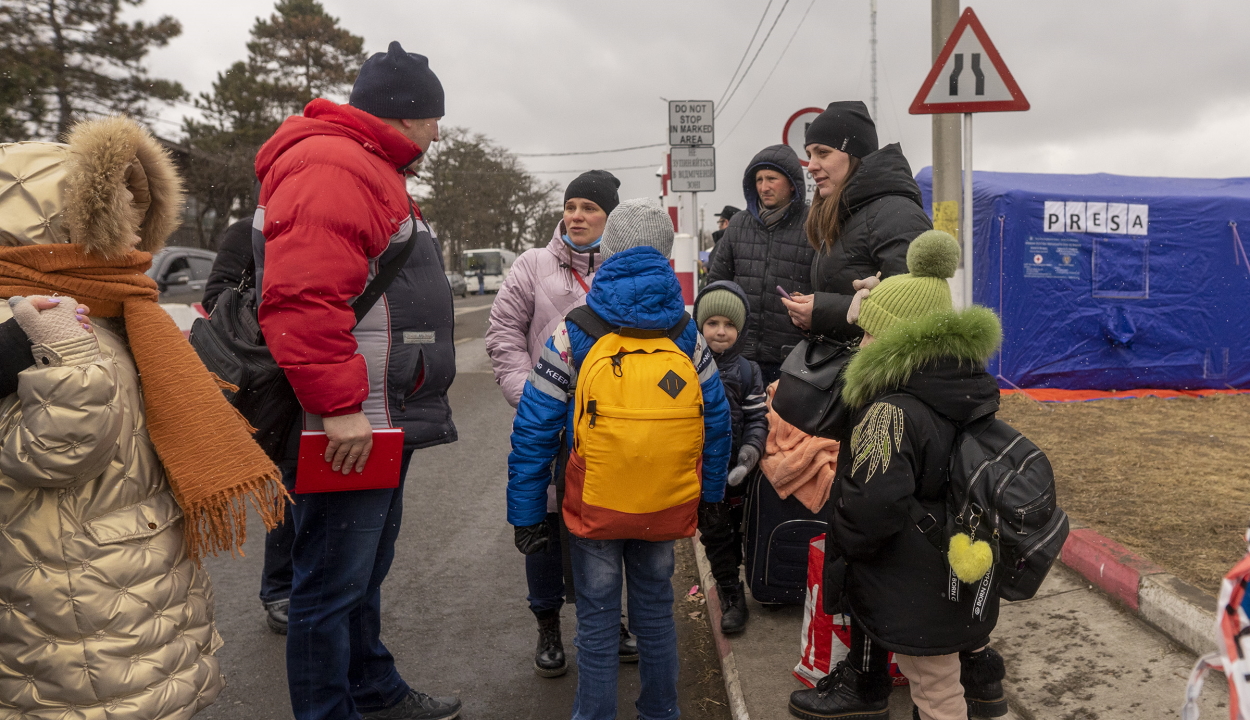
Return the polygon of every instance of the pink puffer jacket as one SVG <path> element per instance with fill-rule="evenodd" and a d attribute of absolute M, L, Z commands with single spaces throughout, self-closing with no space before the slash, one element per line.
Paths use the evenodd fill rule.
<path fill-rule="evenodd" d="M 519 403 L 525 381 L 536 363 L 545 342 L 570 310 L 585 303 L 586 292 L 578 277 L 589 287 L 598 263 L 598 253 L 575 253 L 563 242 L 564 224 L 561 220 L 547 246 L 528 250 L 518 257 L 496 298 L 490 314 L 490 326 L 485 337 L 486 348 L 491 360 L 495 378 L 508 402 L 514 407 Z"/>

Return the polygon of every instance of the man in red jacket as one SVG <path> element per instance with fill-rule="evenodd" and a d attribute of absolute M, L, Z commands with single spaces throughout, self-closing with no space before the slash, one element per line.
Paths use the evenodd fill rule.
<path fill-rule="evenodd" d="M 289 607 L 287 670 L 293 712 L 297 720 L 447 720 L 460 714 L 458 698 L 436 698 L 411 689 L 398 674 L 392 656 L 380 640 L 380 587 L 390 567 L 401 518 L 403 482 L 413 450 L 456 440 L 446 393 L 455 373 L 452 300 L 437 241 L 407 192 L 405 177 L 437 138 L 444 109 L 443 89 L 424 56 L 408 53 L 395 41 L 386 53 L 374 54 L 362 67 L 346 106 L 321 99 L 310 101 L 302 116 L 289 117 L 257 154 L 256 169 L 263 186 L 253 227 L 262 332 L 276 360 L 282 366 L 304 410 L 304 430 L 324 430 L 330 442 L 324 459 L 342 474 L 362 471 L 370 454 L 374 428 L 402 428 L 405 438 L 400 488 L 302 494 L 291 508 L 296 534 L 292 547 L 293 581 Z M 383 266 L 408 251 L 398 275 L 358 322 L 352 304 Z M 283 468 L 287 488 L 295 488 L 295 467 Z"/>

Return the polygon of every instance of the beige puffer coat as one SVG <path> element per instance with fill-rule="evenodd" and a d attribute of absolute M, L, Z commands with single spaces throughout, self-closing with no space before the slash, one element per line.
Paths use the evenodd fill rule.
<path fill-rule="evenodd" d="M 0 400 L 0 720 L 80 719 L 85 720 L 147 720 L 187 718 L 214 701 L 224 684 L 215 653 L 222 643 L 213 624 L 213 600 L 207 573 L 190 561 L 185 550 L 182 515 L 147 433 L 139 377 L 118 321 L 101 320 L 93 336 L 35 348 L 36 365 L 20 374 L 18 392 Z M 0 303 L 0 322 L 10 315 L 7 303 Z"/>

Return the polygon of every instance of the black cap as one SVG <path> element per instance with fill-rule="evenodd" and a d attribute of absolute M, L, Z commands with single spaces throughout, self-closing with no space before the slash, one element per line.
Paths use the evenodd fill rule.
<path fill-rule="evenodd" d="M 875 125 L 864 103 L 860 101 L 842 101 L 831 103 L 808 127 L 805 134 L 805 146 L 814 143 L 818 143 L 837 149 L 857 158 L 861 158 L 878 150 L 878 141 Z"/>
<path fill-rule="evenodd" d="M 728 221 L 741 210 L 740 209 L 730 205 L 726 205 L 720 213 L 714 216 Z"/>
<path fill-rule="evenodd" d="M 581 198 L 591 200 L 608 214 L 619 204 L 618 189 L 621 181 L 609 172 L 601 170 L 590 170 L 575 178 L 567 187 L 563 202 L 573 198 Z"/>
<path fill-rule="evenodd" d="M 375 53 L 362 65 L 351 92 L 348 104 L 376 117 L 398 119 L 418 119 L 444 117 L 444 92 L 440 81 L 429 67 L 428 57 L 418 54 L 405 52 L 398 41 L 390 43 L 387 53 Z"/>

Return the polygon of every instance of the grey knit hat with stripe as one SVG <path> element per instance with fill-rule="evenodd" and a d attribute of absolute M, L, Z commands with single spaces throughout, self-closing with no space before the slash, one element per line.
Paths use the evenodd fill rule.
<path fill-rule="evenodd" d="M 668 258 L 671 254 L 674 239 L 672 220 L 666 212 L 646 198 L 623 201 L 608 216 L 600 245 L 600 256 L 605 261 L 614 254 L 635 247 L 650 246 Z"/>

